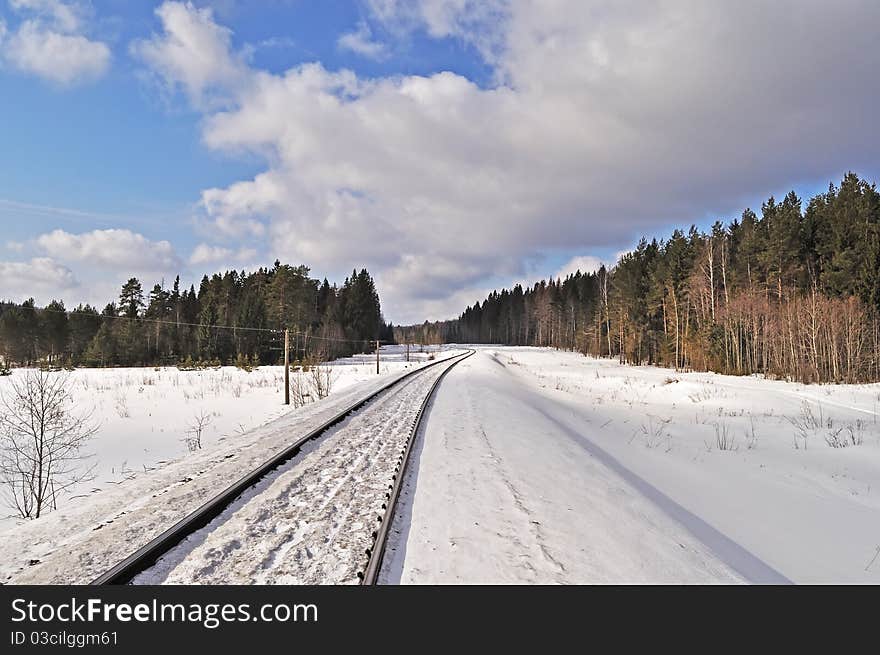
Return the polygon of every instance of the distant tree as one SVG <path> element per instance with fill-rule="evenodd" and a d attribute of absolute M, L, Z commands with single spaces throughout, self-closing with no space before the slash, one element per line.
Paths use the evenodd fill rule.
<path fill-rule="evenodd" d="M 394 328 L 395 339 L 425 342 L 437 335 L 447 341 L 520 344 L 575 349 L 586 354 L 618 357 L 621 361 L 657 363 L 684 369 L 708 369 L 733 373 L 762 373 L 809 381 L 880 381 L 880 197 L 875 186 L 850 173 L 836 186 L 810 200 L 804 212 L 801 199 L 792 191 L 779 203 L 772 197 L 762 205 L 762 217 L 747 209 L 727 225 L 717 220 L 708 232 L 674 230 L 665 241 L 643 241 L 610 270 L 602 267 L 595 273 L 577 272 L 564 280 L 553 279 L 536 282 L 531 288 L 494 291 L 483 301 L 466 308 L 455 320 Z M 348 279 L 339 296 L 351 294 L 352 285 Z"/>
<path fill-rule="evenodd" d="M 136 278 L 131 278 L 122 287 L 119 298 L 119 306 L 123 316 L 130 318 L 137 318 L 141 310 L 145 307 L 144 301 L 143 290 L 140 281 Z"/>
<path fill-rule="evenodd" d="M 71 311 L 69 318 L 69 343 L 72 354 L 76 361 L 81 361 L 89 345 L 101 327 L 102 322 L 97 310 L 89 305 L 81 305 Z"/>
<path fill-rule="evenodd" d="M 53 363 L 56 359 L 61 358 L 68 349 L 68 344 L 70 333 L 69 319 L 63 302 L 53 300 L 42 313 L 42 320 L 48 354 L 49 364 Z"/>

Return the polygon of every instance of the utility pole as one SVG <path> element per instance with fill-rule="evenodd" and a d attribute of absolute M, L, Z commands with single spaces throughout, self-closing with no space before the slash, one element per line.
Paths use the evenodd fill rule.
<path fill-rule="evenodd" d="M 410 345 L 408 339 L 406 342 L 406 361 L 409 362 L 410 360 Z"/>
<path fill-rule="evenodd" d="M 376 343 L 376 371 L 377 375 L 380 374 L 380 356 L 379 354 L 380 342 L 377 338 Z"/>
<path fill-rule="evenodd" d="M 289 358 L 290 350 L 289 351 L 290 343 L 290 338 L 289 329 L 285 329 L 284 361 L 285 373 L 284 377 L 285 381 L 285 405 L 290 405 L 290 362 Z"/>

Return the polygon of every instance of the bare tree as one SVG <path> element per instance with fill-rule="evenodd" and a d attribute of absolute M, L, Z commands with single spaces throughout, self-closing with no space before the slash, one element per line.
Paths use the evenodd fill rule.
<path fill-rule="evenodd" d="M 12 504 L 22 518 L 39 518 L 47 509 L 56 509 L 59 494 L 76 483 L 93 478 L 94 465 L 87 466 L 81 451 L 85 444 L 97 431 L 99 426 L 92 422 L 92 412 L 80 414 L 74 412 L 72 397 L 69 392 L 70 374 L 29 369 L 24 375 L 15 376 L 4 392 L 0 393 L 0 479 Z"/>
<path fill-rule="evenodd" d="M 186 432 L 186 436 L 184 440 L 190 453 L 202 448 L 202 436 L 204 431 L 210 424 L 212 420 L 212 416 L 202 409 L 194 418 Z"/>

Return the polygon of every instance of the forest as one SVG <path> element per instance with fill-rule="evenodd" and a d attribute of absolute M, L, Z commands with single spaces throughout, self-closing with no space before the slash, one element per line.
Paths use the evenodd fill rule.
<path fill-rule="evenodd" d="M 524 289 L 521 285 L 498 291 L 467 309 L 455 320 L 394 328 L 399 341 L 474 343 L 544 346 L 578 351 L 587 355 L 619 358 L 621 363 L 662 365 L 682 370 L 713 371 L 730 374 L 758 374 L 807 382 L 880 382 L 880 196 L 875 186 L 849 172 L 840 183 L 804 202 L 792 191 L 779 202 L 772 197 L 762 205 L 760 216 L 748 208 L 732 222 L 717 221 L 709 230 L 676 230 L 664 241 L 643 239 L 611 268 L 542 281 Z"/>
<path fill-rule="evenodd" d="M 87 304 L 68 310 L 60 299 L 38 308 L 32 299 L 20 304 L 0 302 L 0 368 L 17 365 L 82 366 L 141 366 L 187 364 L 270 364 L 283 360 L 283 329 L 291 330 L 291 357 L 295 360 L 327 360 L 372 348 L 370 341 L 391 339 L 392 328 L 383 321 L 379 296 L 368 270 L 355 271 L 339 286 L 312 278 L 308 267 L 284 265 L 276 261 L 273 267 L 249 273 L 233 271 L 203 277 L 198 288 L 181 289 L 179 276 L 170 289 L 157 282 L 148 293 L 136 277 L 123 284 L 118 297 L 107 304 L 101 311 Z"/>

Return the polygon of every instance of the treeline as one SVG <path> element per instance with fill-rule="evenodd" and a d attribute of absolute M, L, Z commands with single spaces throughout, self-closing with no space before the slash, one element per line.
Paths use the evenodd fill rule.
<path fill-rule="evenodd" d="M 339 286 L 312 278 L 306 266 L 293 267 L 276 261 L 273 268 L 262 268 L 252 273 L 230 271 L 203 278 L 198 288 L 181 289 L 179 276 L 169 289 L 159 282 L 147 294 L 136 277 L 123 284 L 118 298 L 99 311 L 90 305 L 81 305 L 70 311 L 57 299 L 41 309 L 31 300 L 21 304 L 0 303 L 0 354 L 3 366 L 32 364 L 106 366 L 169 365 L 186 361 L 222 363 L 274 363 L 283 359 L 282 329 L 291 329 L 291 352 L 293 359 L 331 359 L 371 348 L 370 341 L 392 339 L 392 327 L 384 323 L 375 284 L 367 270 L 356 271 Z"/>
<path fill-rule="evenodd" d="M 880 381 L 880 195 L 875 186 L 850 173 L 841 182 L 809 200 L 806 207 L 793 191 L 780 202 L 771 197 L 762 207 L 760 217 L 748 209 L 728 224 L 717 222 L 709 232 L 676 230 L 666 241 L 644 240 L 610 270 L 573 274 L 564 280 L 545 280 L 530 288 L 495 291 L 485 301 L 468 308 L 457 320 L 396 329 L 398 340 L 546 346 L 575 350 L 591 355 L 617 357 L 623 362 L 739 374 L 759 373 L 807 382 L 859 382 Z"/>

